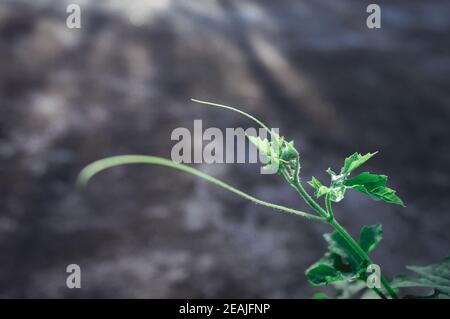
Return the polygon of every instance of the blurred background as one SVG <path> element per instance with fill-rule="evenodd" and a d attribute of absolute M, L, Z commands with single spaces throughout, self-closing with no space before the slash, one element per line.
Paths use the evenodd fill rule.
<path fill-rule="evenodd" d="M 302 155 L 302 177 L 309 180 L 312 174 L 325 182 L 327 167 L 339 169 L 345 157 L 354 152 L 381 151 L 367 165 L 368 170 L 389 175 L 391 185 L 407 204 L 407 209 L 374 201 L 351 191 L 334 212 L 354 236 L 364 224 L 383 223 L 385 237 L 373 257 L 388 278 L 406 271 L 404 265 L 433 263 L 450 254 L 450 138 L 450 1 L 278 0 L 198 0 L 98 1 L 0 0 L 0 297 L 70 297 L 188 298 L 201 297 L 308 298 L 320 289 L 310 288 L 304 275 L 305 269 L 323 255 L 326 248 L 322 235 L 329 227 L 255 205 L 186 174 L 154 166 L 130 166 L 113 169 L 96 176 L 82 193 L 75 189 L 76 176 L 86 164 L 106 156 L 133 153 L 170 157 L 172 129 L 179 127 L 193 128 L 193 119 L 203 119 L 203 127 L 248 127 L 254 124 L 237 114 L 203 107 L 190 102 L 191 97 L 239 107 L 254 114 L 295 142 Z M 262 199 L 307 210 L 294 191 L 278 176 L 260 176 L 258 164 L 197 165 L 198 168 Z M 371 30 L 366 27 L 366 6 L 373 1 L 382 7 L 382 28 Z M 81 265 L 82 289 L 66 288 L 66 265 L 74 263 Z M 81 5 L 81 29 L 68 29 L 66 7 L 72 2 Z"/>

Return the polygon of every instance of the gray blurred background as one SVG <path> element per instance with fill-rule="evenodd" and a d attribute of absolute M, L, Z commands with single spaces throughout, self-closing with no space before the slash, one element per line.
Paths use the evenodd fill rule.
<path fill-rule="evenodd" d="M 388 278 L 405 271 L 405 264 L 431 264 L 450 254 L 450 177 L 450 2 L 431 0 L 373 1 L 382 7 L 382 29 L 369 31 L 365 23 L 369 1 L 345 0 L 284 1 L 228 0 L 68 1 L 0 0 L 0 297 L 128 297 L 132 298 L 201 297 L 232 297 L 307 298 L 319 290 L 308 287 L 303 271 L 324 253 L 326 246 L 321 234 L 330 230 L 326 226 L 259 207 L 193 177 L 164 168 L 145 166 L 120 167 L 101 174 L 81 193 L 73 186 L 80 168 L 94 160 L 111 155 L 137 153 L 170 157 L 172 130 L 177 127 L 193 128 L 193 119 L 203 119 L 203 127 L 248 127 L 254 124 L 236 114 L 198 106 L 188 100 L 193 97 L 236 106 L 254 114 L 295 141 L 302 154 L 304 180 L 313 175 L 325 181 L 327 167 L 339 168 L 345 156 L 355 152 L 381 151 L 367 166 L 368 170 L 389 175 L 391 185 L 406 202 L 407 209 L 373 201 L 351 192 L 334 212 L 354 236 L 364 224 L 383 223 L 384 240 L 373 256 Z M 279 176 L 260 176 L 258 164 L 197 165 L 198 168 L 260 198 L 307 210 L 296 194 Z M 67 264 L 80 264 L 82 272 L 82 289 L 65 288 Z M 66 5 L 77 2 L 81 7 L 82 29 L 66 28 Z"/>

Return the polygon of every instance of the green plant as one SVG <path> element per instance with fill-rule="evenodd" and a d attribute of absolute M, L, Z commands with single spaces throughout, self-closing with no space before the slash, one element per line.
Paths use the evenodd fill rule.
<path fill-rule="evenodd" d="M 258 137 L 248 136 L 249 140 L 269 159 L 268 165 L 275 165 L 277 172 L 293 187 L 313 212 L 307 212 L 267 202 L 254 197 L 194 168 L 159 157 L 139 155 L 129 155 L 110 157 L 93 162 L 81 171 L 78 181 L 79 185 L 84 185 L 97 173 L 111 167 L 128 164 L 151 164 L 169 167 L 194 175 L 258 204 L 327 224 L 332 227 L 334 231 L 323 236 L 328 244 L 328 250 L 322 258 L 306 270 L 306 276 L 312 286 L 319 287 L 333 283 L 341 296 L 348 297 L 366 288 L 367 267 L 373 264 L 370 254 L 378 245 L 382 238 L 382 225 L 363 226 L 357 242 L 338 221 L 333 212 L 332 203 L 341 201 L 348 190 L 355 190 L 375 200 L 398 205 L 405 206 L 394 190 L 387 186 L 387 176 L 364 172 L 355 176 L 351 175 L 377 153 L 369 153 L 364 155 L 356 153 L 346 158 L 338 174 L 329 168 L 326 172 L 330 175 L 330 182 L 327 187 L 314 176 L 308 183 L 314 191 L 314 199 L 304 188 L 301 177 L 300 154 L 294 146 L 293 140 L 289 142 L 253 116 L 233 107 L 196 100 L 192 100 L 205 105 L 222 108 L 236 112 L 252 120 L 269 133 L 270 140 Z M 400 277 L 392 285 L 381 275 L 381 287 L 372 287 L 373 292 L 380 298 L 398 298 L 398 289 L 402 287 L 427 287 L 434 290 L 433 294 L 427 297 L 450 297 L 450 263 L 448 258 L 443 263 L 426 267 L 409 267 L 420 275 L 418 278 Z M 315 294 L 315 298 L 326 298 L 325 294 Z M 324 198 L 323 207 L 317 200 Z"/>

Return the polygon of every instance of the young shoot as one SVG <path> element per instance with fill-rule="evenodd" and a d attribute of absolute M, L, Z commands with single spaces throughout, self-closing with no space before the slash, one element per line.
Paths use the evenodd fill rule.
<path fill-rule="evenodd" d="M 230 106 L 192 99 L 192 101 L 203 105 L 235 112 L 249 119 L 268 132 L 271 139 L 263 139 L 257 136 L 247 136 L 251 143 L 268 158 L 267 168 L 271 167 L 295 189 L 303 201 L 310 207 L 311 211 L 306 212 L 265 201 L 248 194 L 218 179 L 189 166 L 160 157 L 140 155 L 127 155 L 105 158 L 91 163 L 82 170 L 78 178 L 78 186 L 85 186 L 93 176 L 106 169 L 121 165 L 136 164 L 147 164 L 163 166 L 196 176 L 254 203 L 274 209 L 281 212 L 292 214 L 329 225 L 333 231 L 323 236 L 329 247 L 324 256 L 305 271 L 306 277 L 312 286 L 335 285 L 339 290 L 359 287 L 353 291 L 361 290 L 369 278 L 367 271 L 368 267 L 374 264 L 370 255 L 379 245 L 383 234 L 381 225 L 367 225 L 361 229 L 358 240 L 354 239 L 338 221 L 338 217 L 334 214 L 332 205 L 345 199 L 346 192 L 354 190 L 375 200 L 404 207 L 404 203 L 392 188 L 387 187 L 387 176 L 364 171 L 353 177 L 354 173 L 378 152 L 364 154 L 355 153 L 345 159 L 342 167 L 338 174 L 329 168 L 325 171 L 331 176 L 327 187 L 314 176 L 308 183 L 314 192 L 312 197 L 303 186 L 300 174 L 300 154 L 294 145 L 294 141 L 288 141 L 257 118 L 239 109 Z M 450 290 L 437 279 L 443 273 L 450 278 L 450 263 L 447 258 L 443 263 L 421 268 L 408 268 L 422 276 L 429 274 L 430 283 L 420 278 L 400 278 L 395 281 L 395 288 L 382 276 L 380 276 L 380 285 L 368 285 L 374 295 L 384 299 L 397 298 L 398 288 L 424 285 L 434 290 L 433 296 L 450 296 Z M 326 298 L 325 294 L 317 294 L 316 298 Z M 323 197 L 323 205 L 317 201 Z"/>

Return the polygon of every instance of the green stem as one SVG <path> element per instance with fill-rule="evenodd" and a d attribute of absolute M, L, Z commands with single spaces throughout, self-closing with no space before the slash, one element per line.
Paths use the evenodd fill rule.
<path fill-rule="evenodd" d="M 267 132 L 271 133 L 273 131 L 267 127 L 264 123 L 255 117 L 239 109 L 229 106 L 221 104 L 204 101 L 191 98 L 191 101 L 202 104 L 214 107 L 218 107 L 236 112 L 252 120 L 267 131 Z"/>
<path fill-rule="evenodd" d="M 325 202 L 326 208 L 328 215 L 328 223 L 331 223 L 333 220 L 334 222 L 334 214 L 332 208 L 331 202 L 331 198 L 329 193 L 327 193 L 326 196 Z M 381 299 L 387 299 L 386 297 L 378 288 L 374 287 L 372 288 L 374 291 Z"/>
<path fill-rule="evenodd" d="M 292 180 L 292 185 L 309 206 L 312 208 L 324 218 L 327 220 L 328 219 L 328 215 L 326 211 L 308 194 L 301 184 L 298 178 L 296 178 L 293 182 Z"/>
<path fill-rule="evenodd" d="M 136 155 L 124 155 L 120 156 L 115 156 L 99 160 L 92 163 L 85 167 L 80 173 L 78 179 L 78 186 L 85 186 L 91 178 L 98 173 L 106 169 L 120 165 L 133 164 L 150 164 L 168 167 L 188 173 L 201 178 L 209 182 L 225 189 L 255 203 L 281 211 L 301 216 L 312 220 L 321 221 L 325 221 L 324 219 L 318 216 L 291 208 L 271 203 L 261 200 L 243 192 L 220 180 L 191 167 L 163 158 L 154 156 Z"/>
<path fill-rule="evenodd" d="M 334 215 L 331 204 L 331 200 L 330 193 L 327 193 L 326 196 L 325 201 L 326 209 L 328 216 L 328 222 L 332 222 L 330 221 L 334 220 Z"/>
<path fill-rule="evenodd" d="M 389 282 L 381 275 L 381 282 L 382 284 L 389 294 L 393 299 L 399 299 L 398 295 L 397 294 L 394 289 L 390 286 Z"/>
<path fill-rule="evenodd" d="M 374 264 L 366 253 L 353 238 L 334 218 L 333 212 L 331 206 L 331 200 L 327 194 L 326 200 L 326 204 L 327 212 L 306 192 L 298 178 L 291 184 L 298 192 L 305 202 L 324 218 L 328 221 L 326 222 L 331 225 L 344 239 L 349 245 L 362 259 L 370 264 Z M 381 283 L 393 300 L 398 298 L 395 292 L 384 277 L 381 275 Z M 385 298 L 383 294 L 378 289 L 374 287 L 373 291 L 374 290 L 380 297 Z"/>
<path fill-rule="evenodd" d="M 344 227 L 342 227 L 335 219 L 328 223 L 341 235 L 341 236 L 358 255 L 362 259 L 368 263 L 373 265 L 373 262 L 367 254 L 353 238 L 346 230 Z M 383 276 L 381 276 L 381 282 L 383 286 L 392 299 L 398 299 L 398 296 Z"/>

